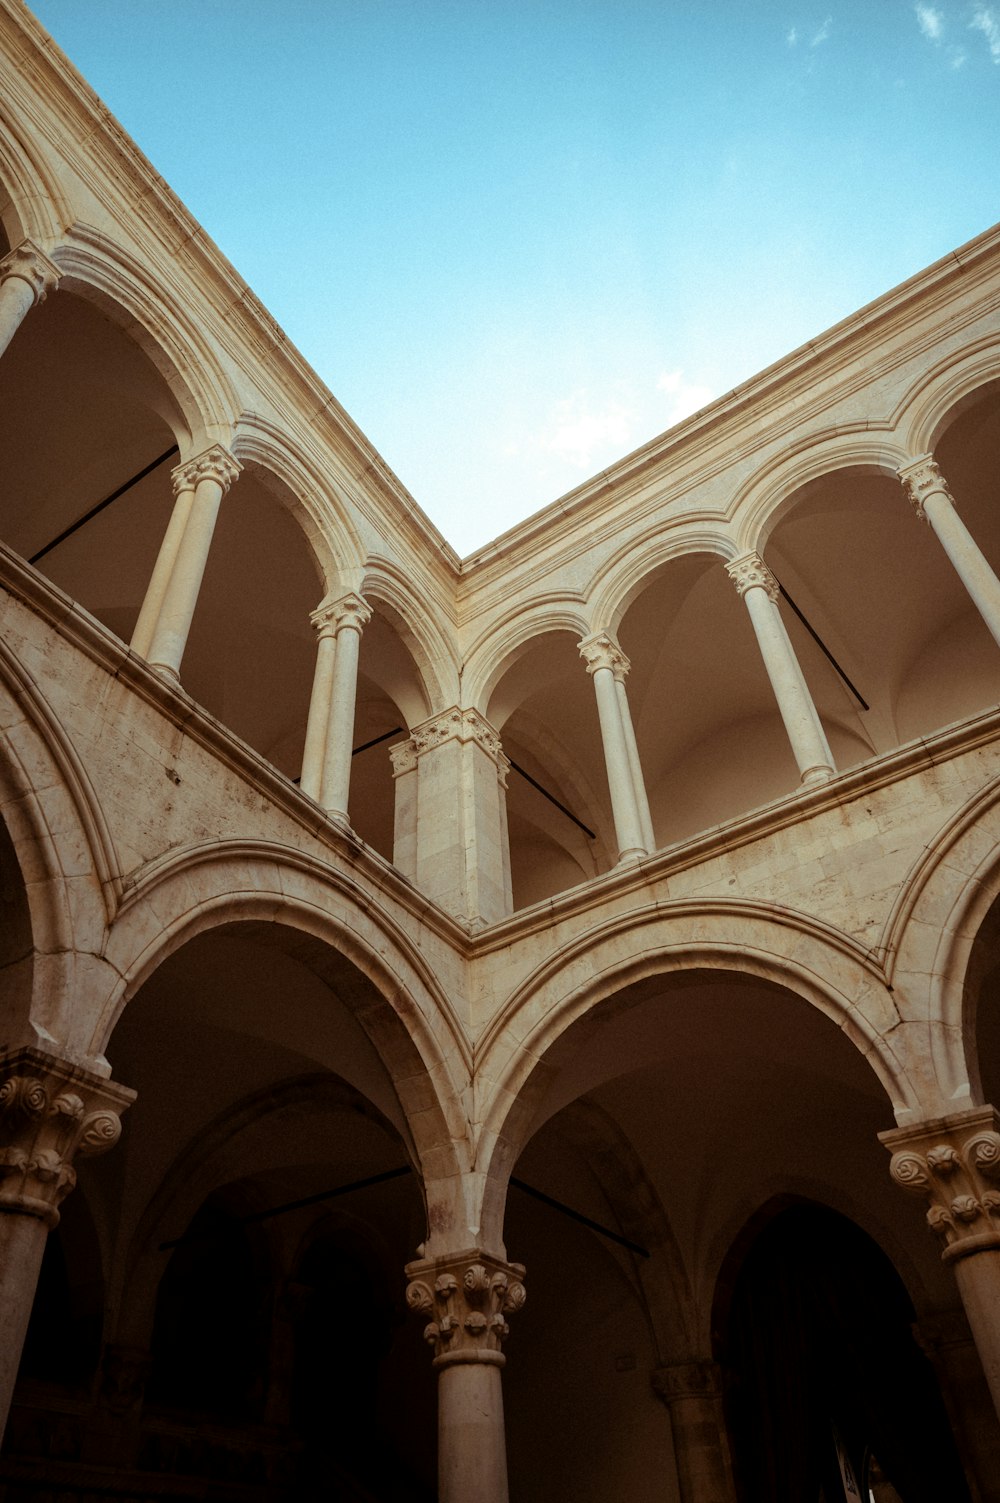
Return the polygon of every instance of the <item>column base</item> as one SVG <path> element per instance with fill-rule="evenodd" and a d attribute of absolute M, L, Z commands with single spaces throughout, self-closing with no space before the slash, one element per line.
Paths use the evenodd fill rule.
<path fill-rule="evenodd" d="M 835 776 L 835 769 L 828 765 L 820 765 L 808 768 L 801 774 L 800 781 L 803 786 L 808 786 L 829 781 Z"/>

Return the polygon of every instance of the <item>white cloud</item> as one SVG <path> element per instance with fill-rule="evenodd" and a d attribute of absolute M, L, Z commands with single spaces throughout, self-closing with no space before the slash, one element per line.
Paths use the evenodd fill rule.
<path fill-rule="evenodd" d="M 947 50 L 949 65 L 953 70 L 957 70 L 964 66 L 967 59 L 967 54 L 964 48 L 954 45 L 950 45 Z"/>
<path fill-rule="evenodd" d="M 551 455 L 582 472 L 589 472 L 603 458 L 624 452 L 629 446 L 636 427 L 637 413 L 615 396 L 596 403 L 588 389 L 579 388 L 568 397 L 554 403 L 544 425 L 524 439 L 507 445 L 506 452 L 512 455 L 526 451 Z"/>
<path fill-rule="evenodd" d="M 1000 20 L 991 6 L 977 6 L 969 29 L 981 32 L 988 46 L 993 62 L 1000 65 Z"/>
<path fill-rule="evenodd" d="M 814 48 L 825 42 L 829 37 L 831 32 L 833 21 L 832 16 L 828 16 L 820 27 L 813 36 L 810 42 L 810 47 Z"/>
<path fill-rule="evenodd" d="M 793 26 L 788 32 L 786 38 L 786 42 L 789 47 L 793 47 L 797 44 L 798 38 L 797 28 Z"/>
<path fill-rule="evenodd" d="M 665 411 L 665 427 L 671 427 L 699 410 L 712 400 L 715 394 L 707 385 L 685 381 L 682 370 L 675 370 L 661 374 L 656 383 L 657 390 L 665 393 L 668 398 Z"/>
<path fill-rule="evenodd" d="M 942 12 L 933 8 L 932 6 L 918 3 L 915 7 L 915 12 L 919 27 L 923 35 L 929 40 L 936 43 L 940 43 L 944 29 L 944 17 Z"/>

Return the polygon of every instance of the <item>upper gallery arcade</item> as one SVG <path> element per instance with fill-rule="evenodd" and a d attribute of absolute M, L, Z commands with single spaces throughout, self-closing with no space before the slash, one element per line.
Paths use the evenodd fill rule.
<path fill-rule="evenodd" d="M 208 1216 L 242 1228 L 280 1200 L 299 1221 L 246 1252 L 261 1289 L 319 1288 L 322 1268 L 364 1268 L 375 1291 L 386 1247 L 407 1276 L 439 1376 L 439 1496 L 451 1503 L 504 1503 L 507 1492 L 500 1347 L 513 1329 L 507 1444 L 521 1497 L 631 1498 L 713 1503 L 757 1497 L 756 1398 L 741 1355 L 754 1278 L 828 1235 L 836 1264 L 885 1289 L 885 1352 L 922 1321 L 941 1392 L 905 1384 L 870 1436 L 846 1399 L 836 1430 L 859 1469 L 875 1456 L 906 1502 L 925 1496 L 900 1437 L 907 1426 L 942 1427 L 936 1486 L 999 1498 L 1000 1238 L 998 825 L 1000 629 L 1000 228 L 988 231 L 466 559 L 459 559 L 255 297 L 24 7 L 5 0 L 0 5 L 0 846 L 3 873 L 0 1236 L 0 1413 L 10 1405 L 47 1235 L 97 1295 L 92 1356 L 79 1359 L 103 1441 L 76 1464 L 141 1468 L 142 1446 L 181 1427 L 184 1282 L 161 1256 Z M 241 1358 L 259 1423 L 299 1434 L 303 1467 L 333 1465 L 309 1428 L 321 1360 L 284 1306 Z M 619 1238 L 607 1246 L 507 1194 L 523 1175 Z M 371 1213 L 322 1222 L 319 1192 L 334 1181 L 379 1185 Z M 414 1421 L 386 1400 L 384 1425 L 412 1477 L 427 1476 Z M 558 1268 L 578 1265 L 609 1293 L 588 1325 L 585 1290 L 559 1283 Z M 511 1249 L 548 1293 L 548 1313 L 533 1310 Z M 544 1415 L 551 1402 L 570 1439 L 554 1448 Z M 431 1383 L 401 1355 L 397 1388 Z M 399 1339 L 385 1316 L 380 1374 Z M 580 1371 L 559 1374 L 559 1343 Z"/>

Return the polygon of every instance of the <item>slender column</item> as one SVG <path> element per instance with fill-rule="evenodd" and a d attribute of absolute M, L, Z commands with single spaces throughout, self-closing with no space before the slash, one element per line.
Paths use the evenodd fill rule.
<path fill-rule="evenodd" d="M 1000 1416 L 1000 1130 L 1000 1120 L 992 1106 L 982 1108 L 879 1134 L 880 1140 L 892 1154 L 889 1173 L 901 1189 L 928 1202 L 927 1223 L 943 1242 L 942 1260 L 951 1265 L 995 1407 Z"/>
<path fill-rule="evenodd" d="M 918 517 L 928 522 L 995 640 L 1000 644 L 1000 582 L 960 517 L 951 494 L 933 455 L 927 454 L 901 467 L 897 473 Z"/>
<path fill-rule="evenodd" d="M 326 607 L 335 622 L 335 650 L 331 675 L 321 794 L 321 804 L 332 816 L 347 820 L 361 631 L 371 616 L 371 610 L 360 595 L 350 594 Z"/>
<path fill-rule="evenodd" d="M 508 1493 L 501 1373 L 505 1360 L 500 1345 L 509 1332 L 506 1316 L 521 1309 L 525 1301 L 523 1265 L 503 1263 L 475 1248 L 453 1257 L 416 1262 L 407 1266 L 407 1304 L 418 1314 L 429 1318 L 423 1334 L 434 1350 L 433 1364 L 438 1373 L 438 1440 L 439 1503 L 507 1503 Z"/>
<path fill-rule="evenodd" d="M 580 641 L 579 649 L 595 687 L 605 761 L 620 861 L 649 853 L 645 842 L 616 679 L 616 673 L 627 674 L 629 665 L 626 657 L 606 633 L 599 633 Z"/>
<path fill-rule="evenodd" d="M 649 805 L 625 683 L 627 671 L 623 663 L 614 670 L 620 717 L 625 739 L 634 795 L 644 844 L 648 853 L 656 849 L 656 845 Z"/>
<path fill-rule="evenodd" d="M 318 802 L 321 796 L 324 759 L 329 719 L 336 651 L 337 619 L 334 609 L 321 605 L 309 618 L 318 634 L 316 661 L 307 724 L 300 782 L 301 789 Z"/>
<path fill-rule="evenodd" d="M 716 1363 L 706 1360 L 674 1364 L 655 1370 L 652 1375 L 654 1390 L 669 1409 L 678 1478 L 682 1503 L 735 1503 L 735 1493 L 722 1414 L 720 1371 Z"/>
<path fill-rule="evenodd" d="M 173 469 L 171 476 L 175 502 L 161 545 L 139 614 L 130 644 L 133 651 L 144 657 L 148 656 L 163 602 L 192 508 L 197 480 L 197 465 L 185 464 Z"/>
<path fill-rule="evenodd" d="M 194 484 L 194 492 L 183 530 L 176 544 L 176 552 L 164 590 L 148 653 L 149 663 L 174 676 L 178 676 L 207 561 L 222 498 L 241 471 L 241 465 L 220 445 L 215 445 L 180 469 L 190 472 L 184 475 L 181 484 Z"/>
<path fill-rule="evenodd" d="M 800 774 L 801 782 L 808 784 L 828 780 L 835 770 L 832 754 L 821 722 L 778 609 L 779 585 L 759 554 L 751 553 L 727 565 L 727 571 L 747 607 L 765 666 Z"/>
<path fill-rule="evenodd" d="M 29 240 L 25 240 L 0 259 L 0 357 L 4 353 L 20 325 L 31 308 L 44 300 L 48 292 L 55 288 L 60 278 L 59 268 Z"/>
<path fill-rule="evenodd" d="M 121 1133 L 120 1114 L 134 1101 L 134 1092 L 34 1048 L 0 1052 L 0 1440 L 6 1423 L 48 1231 L 59 1222 L 58 1206 L 76 1182 L 72 1161 L 78 1155 L 97 1154 L 113 1147 Z"/>

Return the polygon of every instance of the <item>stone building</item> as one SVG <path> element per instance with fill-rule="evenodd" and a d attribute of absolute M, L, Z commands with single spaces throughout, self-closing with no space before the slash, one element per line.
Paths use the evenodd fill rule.
<path fill-rule="evenodd" d="M 0 2 L 0 753 L 3 1021 L 0 1079 L 0 1409 L 9 1415 L 0 1466 L 1 1500 L 323 1499 L 497 1503 L 520 1503 L 794 1503 L 1000 1499 L 1000 1004 L 999 714 L 1000 228 L 982 235 L 478 552 L 460 561 L 239 277 L 18 0 Z"/>

